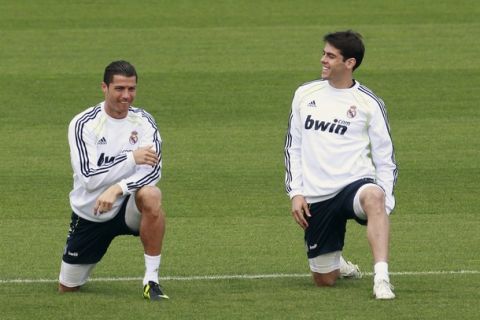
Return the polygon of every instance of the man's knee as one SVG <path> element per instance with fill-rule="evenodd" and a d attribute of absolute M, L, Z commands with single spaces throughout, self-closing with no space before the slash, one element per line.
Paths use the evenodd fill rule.
<path fill-rule="evenodd" d="M 58 292 L 61 293 L 71 292 L 75 292 L 79 291 L 80 287 L 81 286 L 69 287 L 68 287 L 60 283 L 58 285 Z"/>
<path fill-rule="evenodd" d="M 162 203 L 162 194 L 159 188 L 155 186 L 144 186 L 137 191 L 135 197 L 136 204 L 141 213 L 147 213 L 160 214 L 160 210 Z"/>
<path fill-rule="evenodd" d="M 321 287 L 331 287 L 335 285 L 336 281 L 339 277 L 339 270 L 334 270 L 334 271 L 327 273 L 320 273 L 312 272 L 314 282 L 316 286 Z"/>
<path fill-rule="evenodd" d="M 363 190 L 360 196 L 360 203 L 362 207 L 368 216 L 369 211 L 379 211 L 377 210 L 385 211 L 385 194 L 383 190 L 379 187 L 373 186 L 369 186 Z"/>

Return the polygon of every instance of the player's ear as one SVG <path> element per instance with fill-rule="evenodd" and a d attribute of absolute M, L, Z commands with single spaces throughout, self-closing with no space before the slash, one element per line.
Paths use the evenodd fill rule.
<path fill-rule="evenodd" d="M 108 89 L 108 85 L 104 82 L 102 82 L 101 87 L 104 94 L 106 94 Z"/>
<path fill-rule="evenodd" d="M 348 60 L 347 58 L 348 66 L 349 68 L 353 70 L 357 64 L 357 59 L 353 58 L 349 58 Z"/>
<path fill-rule="evenodd" d="M 345 63 L 347 67 L 348 68 L 352 70 L 353 70 L 354 66 L 355 68 L 356 63 L 356 59 L 352 57 L 353 58 L 348 58 L 345 62 Z"/>

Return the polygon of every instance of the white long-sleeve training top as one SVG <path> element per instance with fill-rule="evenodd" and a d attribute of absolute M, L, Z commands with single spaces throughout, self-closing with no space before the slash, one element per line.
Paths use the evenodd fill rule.
<path fill-rule="evenodd" d="M 68 136 L 73 173 L 73 189 L 70 193 L 70 202 L 73 212 L 87 220 L 99 222 L 112 219 L 118 212 L 125 196 L 134 192 L 145 185 L 154 185 L 161 179 L 161 138 L 153 117 L 144 110 L 130 106 L 127 118 L 117 119 L 108 116 L 104 109 L 104 101 L 96 106 L 90 108 L 75 116 L 69 125 Z M 99 196 L 109 187 L 117 183 L 121 185 L 123 196 L 119 197 L 109 212 L 95 215 L 94 210 L 95 203 Z M 146 145 L 152 145 L 160 160 L 156 166 L 136 165 L 132 151 Z"/>
<path fill-rule="evenodd" d="M 396 205 L 393 192 L 397 177 L 397 168 L 387 115 L 384 102 L 367 88 L 356 81 L 353 87 L 346 89 L 336 89 L 325 80 L 316 80 L 300 86 L 294 94 L 285 145 L 285 160 L 286 172 L 285 181 L 287 194 L 292 198 L 297 195 L 303 195 L 309 204 L 330 199 L 340 192 L 347 185 L 361 178 L 373 178 L 379 186 L 384 189 L 386 196 L 386 209 L 389 214 Z"/>

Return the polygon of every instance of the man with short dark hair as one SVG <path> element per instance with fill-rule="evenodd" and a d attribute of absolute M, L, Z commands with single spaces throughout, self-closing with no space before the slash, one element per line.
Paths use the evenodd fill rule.
<path fill-rule="evenodd" d="M 165 214 L 162 208 L 162 194 L 156 183 L 160 180 L 162 163 L 161 150 L 162 141 L 155 121 L 151 115 L 144 110 L 131 106 L 136 95 L 137 75 L 134 66 L 125 61 L 114 61 L 106 67 L 102 85 L 105 101 L 84 111 L 73 118 L 69 125 L 68 136 L 74 184 L 70 197 L 72 212 L 71 222 L 62 260 L 59 278 L 59 292 L 76 291 L 87 282 L 90 273 L 106 252 L 112 240 L 118 235 L 130 235 L 139 236 L 143 245 L 146 270 L 143 281 L 143 297 L 150 300 L 159 300 L 168 299 L 159 285 L 158 271 L 160 266 L 162 244 L 165 231 Z"/>
<path fill-rule="evenodd" d="M 293 99 L 285 145 L 286 190 L 292 202 L 292 214 L 295 221 L 304 229 L 308 260 L 315 284 L 319 286 L 332 286 L 346 271 L 356 275 L 359 268 L 342 258 L 347 219 L 354 219 L 361 224 L 367 225 L 367 237 L 373 254 L 375 271 L 373 293 L 377 299 L 395 299 L 388 272 L 389 216 L 395 205 L 393 191 L 397 176 L 397 169 L 385 106 L 382 100 L 353 78 L 353 72 L 362 62 L 365 48 L 359 33 L 349 30 L 327 34 L 324 38 L 325 44 L 321 60 L 322 68 L 322 79 L 306 83 L 297 89 Z"/>

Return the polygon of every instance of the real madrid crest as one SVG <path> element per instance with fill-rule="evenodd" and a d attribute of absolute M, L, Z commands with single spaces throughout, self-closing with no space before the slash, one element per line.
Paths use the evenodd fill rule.
<path fill-rule="evenodd" d="M 350 106 L 350 107 L 347 111 L 347 117 L 350 118 L 354 118 L 356 116 L 357 112 L 357 107 L 355 106 Z"/>
<path fill-rule="evenodd" d="M 131 135 L 129 139 L 130 144 L 134 145 L 135 144 L 138 142 L 138 133 L 137 131 L 133 131 L 132 130 Z"/>

